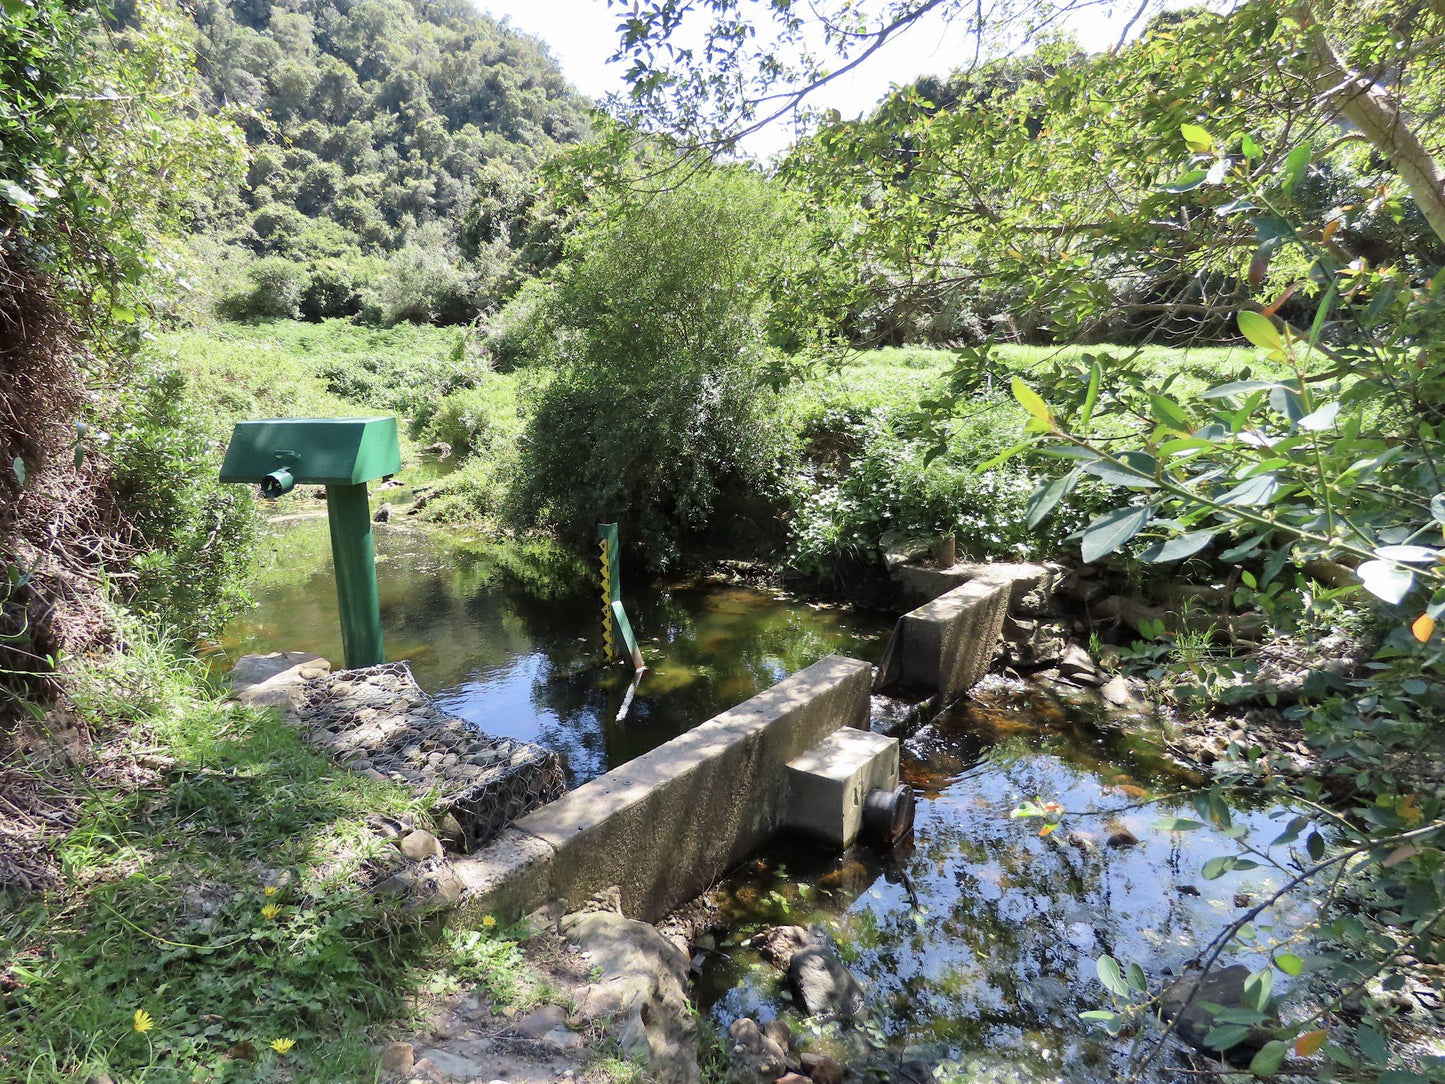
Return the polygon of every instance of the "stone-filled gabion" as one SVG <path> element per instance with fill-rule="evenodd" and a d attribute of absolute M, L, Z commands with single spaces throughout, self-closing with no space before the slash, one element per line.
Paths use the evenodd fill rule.
<path fill-rule="evenodd" d="M 516 818 L 566 793 L 562 764 L 553 752 L 535 743 L 489 736 L 465 721 L 442 713 L 416 682 L 406 662 L 398 662 L 328 674 L 305 681 L 297 709 L 308 741 L 320 747 L 346 768 L 410 785 L 422 792 L 436 791 L 441 796 L 432 810 L 440 817 L 450 813 L 460 827 L 462 850 L 469 852 L 485 844 Z"/>

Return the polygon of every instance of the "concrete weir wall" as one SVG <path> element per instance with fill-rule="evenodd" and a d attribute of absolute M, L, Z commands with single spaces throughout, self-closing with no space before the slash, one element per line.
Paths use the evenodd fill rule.
<path fill-rule="evenodd" d="M 1010 584 L 977 580 L 961 584 L 900 618 L 878 677 L 878 688 L 897 683 L 930 691 L 945 704 L 974 686 L 986 674 L 996 649 L 1010 601 Z"/>
<path fill-rule="evenodd" d="M 844 725 L 867 730 L 872 669 L 867 663 L 833 654 L 736 707 L 514 822 L 485 849 L 455 862 L 455 871 L 467 891 L 466 906 L 479 912 L 518 916 L 559 897 L 575 903 L 617 884 L 626 915 L 652 921 L 694 897 L 767 840 L 783 823 L 789 762 Z"/>

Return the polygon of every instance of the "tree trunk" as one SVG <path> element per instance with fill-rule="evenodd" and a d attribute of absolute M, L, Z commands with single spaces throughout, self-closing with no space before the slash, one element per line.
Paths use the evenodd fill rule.
<path fill-rule="evenodd" d="M 1363 133 L 1380 152 L 1390 160 L 1435 234 L 1445 241 L 1445 170 L 1420 140 L 1408 117 L 1393 94 L 1373 79 L 1348 68 L 1335 51 L 1315 17 L 1309 2 L 1295 4 L 1290 11 L 1303 28 L 1317 67 L 1315 80 L 1323 100 Z M 1445 1 L 1432 0 L 1432 9 L 1445 10 Z"/>

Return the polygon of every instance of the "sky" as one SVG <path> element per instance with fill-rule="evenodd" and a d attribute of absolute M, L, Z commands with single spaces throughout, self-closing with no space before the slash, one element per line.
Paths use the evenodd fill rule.
<path fill-rule="evenodd" d="M 473 0 L 481 10 L 547 42 L 567 78 L 584 93 L 596 99 L 625 89 L 622 65 L 606 63 L 616 47 L 620 9 L 610 8 L 605 0 Z M 960 22 L 950 25 L 941 18 L 926 19 L 888 44 L 861 66 L 820 90 L 810 101 L 819 108 L 836 108 L 845 118 L 867 113 L 887 92 L 891 85 L 906 83 L 923 74 L 946 74 L 971 60 L 972 44 Z M 1085 47 L 1099 50 L 1115 43 L 1128 16 L 1121 14 L 1109 19 L 1097 14 L 1078 19 L 1071 28 Z M 763 159 L 789 145 L 793 135 L 790 125 L 780 121 L 747 140 L 744 149 Z"/>

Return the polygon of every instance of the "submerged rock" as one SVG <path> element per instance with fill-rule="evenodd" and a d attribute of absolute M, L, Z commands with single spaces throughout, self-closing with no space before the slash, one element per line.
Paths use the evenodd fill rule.
<path fill-rule="evenodd" d="M 1236 1009 L 1246 1007 L 1245 984 L 1251 973 L 1248 967 L 1238 964 L 1212 970 L 1202 976 L 1188 975 L 1176 981 L 1162 993 L 1159 1013 L 1165 1021 L 1173 1023 L 1176 1034 L 1188 1044 L 1211 1056 L 1221 1056 L 1232 1065 L 1245 1067 L 1271 1037 L 1270 1032 L 1262 1028 L 1251 1028 L 1243 1040 L 1229 1050 L 1220 1052 L 1206 1045 L 1205 1039 L 1215 1027 L 1215 1009 Z"/>
<path fill-rule="evenodd" d="M 764 1033 L 752 1018 L 742 1017 L 732 1023 L 728 1030 L 726 1079 L 733 1084 L 771 1084 L 787 1071 L 786 1051 L 775 1039 Z"/>
<path fill-rule="evenodd" d="M 830 945 L 817 937 L 813 942 L 793 955 L 787 969 L 789 983 L 808 1015 L 851 1019 L 861 1012 L 865 998 L 862 987 Z"/>

